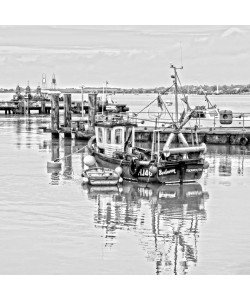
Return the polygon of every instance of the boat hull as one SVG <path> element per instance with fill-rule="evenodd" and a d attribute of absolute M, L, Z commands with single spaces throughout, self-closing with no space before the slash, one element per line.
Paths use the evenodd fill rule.
<path fill-rule="evenodd" d="M 100 166 L 107 168 L 115 169 L 116 167 L 121 166 L 123 171 L 122 176 L 124 180 L 139 182 L 156 183 L 174 183 L 193 182 L 201 178 L 203 172 L 204 166 L 204 160 L 200 159 L 175 162 L 167 162 L 157 165 L 157 170 L 156 174 L 152 174 L 149 169 L 149 166 L 144 166 L 140 167 L 139 172 L 135 175 L 132 174 L 129 161 L 124 161 L 119 159 L 108 157 L 100 153 L 94 152 L 95 159 Z"/>
<path fill-rule="evenodd" d="M 114 186 L 118 184 L 119 180 L 119 175 L 113 170 L 109 168 L 100 168 L 96 167 L 85 171 L 82 176 L 88 179 L 88 184 L 92 185 L 93 186 Z"/>
<path fill-rule="evenodd" d="M 84 140 L 88 141 L 93 135 L 94 137 L 94 133 L 92 132 L 85 132 L 83 132 L 79 131 L 75 132 L 75 135 L 76 139 L 80 140 Z"/>

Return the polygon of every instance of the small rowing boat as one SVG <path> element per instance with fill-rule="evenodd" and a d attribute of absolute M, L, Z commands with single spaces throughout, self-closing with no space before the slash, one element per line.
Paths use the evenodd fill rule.
<path fill-rule="evenodd" d="M 105 185 L 113 186 L 117 185 L 121 180 L 120 179 L 120 175 L 114 170 L 108 168 L 96 167 L 92 167 L 89 169 L 84 171 L 82 175 L 84 179 L 83 180 L 84 183 L 87 183 L 91 185 L 98 186 L 107 186 Z"/>

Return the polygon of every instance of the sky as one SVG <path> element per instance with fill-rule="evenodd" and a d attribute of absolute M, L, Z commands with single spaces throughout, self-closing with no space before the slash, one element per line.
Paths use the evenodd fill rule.
<path fill-rule="evenodd" d="M 33 88 L 42 82 L 42 74 L 46 73 L 49 86 L 54 72 L 58 87 L 79 87 L 82 83 L 86 86 L 102 86 L 107 79 L 110 87 L 142 87 L 146 88 L 150 87 L 171 86 L 171 76 L 170 62 L 180 67 L 182 63 L 184 68 L 179 74 L 183 85 L 188 84 L 250 84 L 250 26 L 227 25 L 223 26 L 169 26 L 99 26 L 0 26 L 0 87 L 13 88 L 18 84 L 25 87 L 28 81 Z"/>

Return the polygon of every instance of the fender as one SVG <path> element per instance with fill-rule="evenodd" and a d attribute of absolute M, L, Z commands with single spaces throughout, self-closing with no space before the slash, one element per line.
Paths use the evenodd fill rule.
<path fill-rule="evenodd" d="M 135 158 L 132 158 L 129 164 L 129 168 L 130 174 L 134 177 L 138 177 L 138 173 L 139 173 L 141 167 L 139 161 L 139 159 L 134 157 Z"/>
<path fill-rule="evenodd" d="M 240 145 L 244 146 L 247 145 L 248 141 L 248 138 L 244 137 L 243 136 L 240 140 Z"/>
<path fill-rule="evenodd" d="M 94 151 L 93 146 L 96 141 L 96 136 L 92 136 L 89 140 L 87 144 L 87 148 L 92 155 L 93 152 Z"/>

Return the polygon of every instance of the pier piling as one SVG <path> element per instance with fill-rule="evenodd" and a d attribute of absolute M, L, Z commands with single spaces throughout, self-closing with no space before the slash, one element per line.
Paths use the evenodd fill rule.
<path fill-rule="evenodd" d="M 68 179 L 72 178 L 72 140 L 70 139 L 65 139 L 64 142 L 64 157 L 65 155 L 64 162 L 64 171 L 63 173 L 64 177 L 68 178 Z"/>
<path fill-rule="evenodd" d="M 48 167 L 48 164 L 47 167 L 47 173 L 50 173 L 51 175 L 51 184 L 54 185 L 58 185 L 59 183 L 60 177 L 61 165 L 59 164 L 57 165 L 52 165 L 52 167 Z M 59 159 L 60 151 L 59 141 L 53 140 L 51 144 L 51 161 L 53 162 Z"/>
<path fill-rule="evenodd" d="M 95 92 L 90 94 L 89 95 L 89 103 L 90 107 L 89 114 L 90 125 L 94 128 L 96 112 L 97 98 L 97 93 Z"/>
<path fill-rule="evenodd" d="M 46 114 L 46 111 L 45 100 L 41 100 L 41 106 L 40 113 L 42 114 Z"/>
<path fill-rule="evenodd" d="M 52 94 L 51 97 L 51 134 L 53 140 L 53 138 L 58 139 L 59 137 L 59 95 L 57 94 Z"/>
<path fill-rule="evenodd" d="M 27 115 L 31 114 L 30 113 L 30 99 L 27 99 L 26 112 Z"/>
<path fill-rule="evenodd" d="M 71 122 L 72 118 L 71 103 L 71 94 L 64 94 L 64 128 L 64 137 L 67 138 L 71 138 Z"/>

